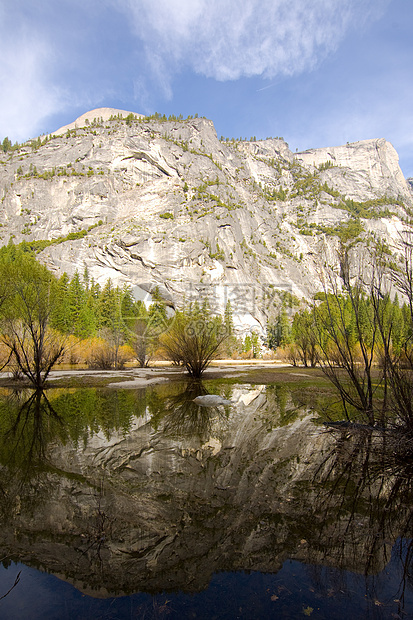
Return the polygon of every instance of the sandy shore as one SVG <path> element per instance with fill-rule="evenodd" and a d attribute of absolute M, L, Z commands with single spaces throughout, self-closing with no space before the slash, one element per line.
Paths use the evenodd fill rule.
<path fill-rule="evenodd" d="M 149 368 L 127 367 L 122 370 L 93 370 L 82 368 L 73 368 L 58 367 L 50 373 L 47 382 L 47 387 L 103 386 L 109 388 L 140 388 L 169 381 L 187 380 L 189 376 L 184 368 L 174 366 L 166 362 L 158 362 Z M 305 369 L 294 368 L 287 364 L 274 361 L 258 360 L 217 360 L 212 363 L 204 373 L 203 380 L 225 378 L 254 378 L 254 382 L 261 377 L 263 383 L 279 380 L 288 380 L 287 375 L 312 377 L 313 371 Z M 10 373 L 2 372 L 0 376 L 0 387 L 20 387 L 27 386 L 29 382 L 16 383 L 12 378 Z"/>

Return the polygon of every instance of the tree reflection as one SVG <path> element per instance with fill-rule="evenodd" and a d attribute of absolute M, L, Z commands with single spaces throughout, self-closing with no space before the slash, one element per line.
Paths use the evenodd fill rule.
<path fill-rule="evenodd" d="M 413 509 L 413 459 L 409 444 L 404 445 L 404 456 L 400 459 L 400 447 L 402 440 L 398 433 L 383 433 L 371 430 L 350 427 L 340 430 L 333 449 L 319 468 L 315 479 L 317 494 L 313 507 L 313 518 L 318 520 L 318 539 L 313 546 L 314 562 L 333 563 L 343 569 L 359 571 L 363 570 L 366 577 L 370 576 L 370 591 L 380 591 L 379 584 L 384 567 L 392 560 L 398 559 L 402 567 L 402 573 L 399 590 L 394 596 L 400 603 L 402 609 L 406 588 L 413 589 L 413 550 L 412 531 Z"/>
<path fill-rule="evenodd" d="M 204 384 L 200 381 L 190 381 L 185 387 L 184 391 L 165 399 L 163 403 L 163 432 L 171 438 L 196 437 L 203 441 L 209 438 L 213 427 L 217 420 L 226 420 L 228 407 L 224 408 L 220 406 L 209 407 L 201 406 L 192 401 L 199 396 L 204 396 L 209 394 Z"/>
<path fill-rule="evenodd" d="M 62 439 L 65 435 L 64 426 L 60 417 L 53 408 L 42 389 L 31 392 L 15 392 L 10 394 L 8 398 L 1 401 L 0 406 L 0 481 L 0 513 L 4 526 L 8 520 L 13 522 L 16 516 L 20 514 L 23 504 L 32 508 L 36 505 L 41 505 L 47 492 L 47 485 L 42 484 L 43 474 L 52 467 L 47 455 L 47 447 L 58 434 Z"/>
<path fill-rule="evenodd" d="M 144 394 L 113 390 L 107 393 L 93 389 L 74 390 L 50 390 L 46 393 L 42 390 L 19 390 L 8 392 L 0 398 L 0 509 L 3 519 L 11 518 L 20 512 L 23 503 L 33 505 L 42 503 L 53 479 L 57 485 L 61 474 L 60 465 L 56 466 L 55 457 L 60 452 L 59 448 L 71 441 L 75 447 L 86 445 L 91 435 L 102 431 L 109 440 L 114 430 L 126 435 L 134 418 L 144 414 L 145 406 Z"/>
<path fill-rule="evenodd" d="M 65 435 L 63 422 L 52 406 L 43 390 L 34 390 L 29 397 L 23 400 L 25 393 L 14 392 L 7 400 L 2 402 L 2 430 L 0 444 L 0 461 L 15 473 L 19 470 L 19 477 L 22 482 L 29 481 L 47 461 L 46 448 L 50 441 L 58 434 L 62 439 Z"/>

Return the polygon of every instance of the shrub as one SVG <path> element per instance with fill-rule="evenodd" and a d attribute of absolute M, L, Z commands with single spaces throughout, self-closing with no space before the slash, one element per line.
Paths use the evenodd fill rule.
<path fill-rule="evenodd" d="M 94 338 L 89 340 L 90 348 L 86 356 L 86 362 L 91 369 L 111 369 L 114 362 L 114 357 L 113 350 L 109 343 L 104 338 Z"/>
<path fill-rule="evenodd" d="M 186 368 L 190 376 L 198 379 L 210 363 L 218 354 L 220 347 L 228 336 L 228 332 L 220 316 L 211 317 L 208 309 L 196 307 L 177 312 L 171 328 L 161 336 L 160 341 L 166 358 L 171 360 L 175 363 L 182 363 Z"/>
<path fill-rule="evenodd" d="M 117 369 L 123 369 L 126 363 L 132 360 L 136 357 L 134 351 L 131 346 L 127 345 L 121 345 L 118 350 L 117 355 Z"/>

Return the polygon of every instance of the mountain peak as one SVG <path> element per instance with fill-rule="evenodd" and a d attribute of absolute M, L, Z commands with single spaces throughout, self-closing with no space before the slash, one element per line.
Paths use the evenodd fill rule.
<path fill-rule="evenodd" d="M 71 123 L 61 127 L 51 134 L 58 136 L 62 135 L 70 130 L 85 126 L 86 121 L 92 122 L 95 119 L 103 119 L 103 121 L 107 121 L 111 117 L 120 115 L 121 117 L 125 117 L 131 114 L 133 114 L 138 117 L 142 117 L 143 115 L 133 112 L 114 108 L 103 107 L 91 110 L 83 114 Z"/>

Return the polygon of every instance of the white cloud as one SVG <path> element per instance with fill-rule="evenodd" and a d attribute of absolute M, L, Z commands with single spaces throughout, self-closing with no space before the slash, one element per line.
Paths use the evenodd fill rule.
<path fill-rule="evenodd" d="M 113 2 L 131 15 L 136 34 L 145 43 L 148 57 L 153 64 L 157 64 L 159 73 L 170 73 L 186 66 L 199 73 L 220 80 L 233 80 L 243 77 L 261 76 L 267 78 L 272 78 L 278 75 L 293 75 L 312 68 L 329 53 L 334 52 L 349 30 L 381 15 L 384 8 L 390 0 L 113 0 Z"/>
<path fill-rule="evenodd" d="M 0 136 L 10 135 L 15 140 L 21 140 L 33 136 L 42 120 L 49 115 L 58 111 L 62 105 L 63 93 L 49 82 L 45 73 L 45 67 L 50 53 L 44 45 L 32 40 L 27 40 L 10 50 L 0 44 L 0 81 L 2 85 L 0 97 Z"/>
<path fill-rule="evenodd" d="M 59 110 L 63 100 L 64 94 L 48 77 L 50 66 L 54 57 L 53 51 L 48 44 L 32 31 L 29 26 L 22 21 L 16 24 L 17 21 L 10 11 L 6 11 L 5 4 L 0 6 L 0 137 L 8 136 L 15 140 L 22 140 L 34 135 L 42 119 Z"/>
<path fill-rule="evenodd" d="M 95 107 L 107 98 L 129 98 L 122 88 L 129 82 L 131 92 L 149 108 L 155 92 L 160 89 L 163 98 L 172 98 L 173 76 L 186 69 L 217 80 L 234 80 L 244 77 L 260 76 L 269 79 L 279 75 L 295 75 L 312 68 L 337 48 L 350 29 L 379 16 L 390 0 L 86 0 L 36 0 L 0 0 L 0 139 L 6 135 L 15 140 L 22 140 L 48 129 L 47 120 L 53 115 L 84 106 Z M 125 32 L 122 40 L 105 38 L 104 28 L 110 31 L 111 18 L 117 9 L 127 17 L 127 26 L 135 36 L 131 43 L 130 32 Z M 122 76 L 113 58 L 119 50 L 126 50 Z"/>
<path fill-rule="evenodd" d="M 0 0 L 0 140 L 7 135 L 13 140 L 22 141 L 57 128 L 48 126 L 50 117 L 61 114 L 67 110 L 87 106 L 95 107 L 104 95 L 110 94 L 111 82 L 103 87 L 95 83 L 93 72 L 89 71 L 88 80 L 82 79 L 82 70 L 93 55 L 88 44 L 95 34 L 94 15 L 98 8 L 99 0 L 59 0 L 59 4 L 51 0 L 39 0 L 35 3 L 30 0 Z"/>

